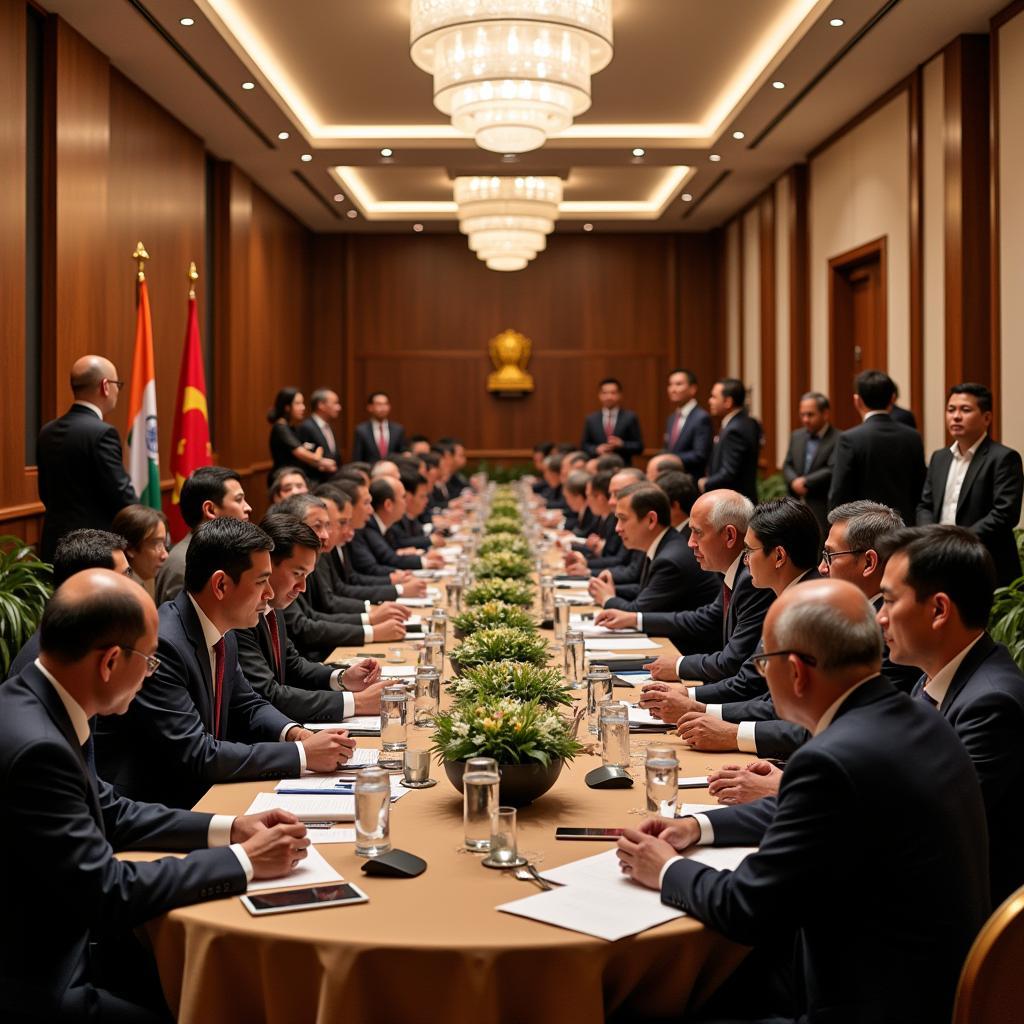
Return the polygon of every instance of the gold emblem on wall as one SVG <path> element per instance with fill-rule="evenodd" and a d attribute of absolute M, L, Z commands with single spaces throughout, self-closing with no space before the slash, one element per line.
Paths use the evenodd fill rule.
<path fill-rule="evenodd" d="M 526 371 L 532 348 L 532 343 L 529 338 L 514 330 L 508 329 L 493 337 L 488 343 L 489 354 L 496 370 L 488 375 L 487 385 L 488 391 L 507 397 L 520 397 L 533 391 L 534 387 L 533 377 Z"/>

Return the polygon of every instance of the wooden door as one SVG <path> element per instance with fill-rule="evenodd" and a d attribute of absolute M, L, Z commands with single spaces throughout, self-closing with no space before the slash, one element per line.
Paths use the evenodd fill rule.
<path fill-rule="evenodd" d="M 887 370 L 886 241 L 884 237 L 829 260 L 830 393 L 833 409 L 833 421 L 838 428 L 845 429 L 856 424 L 858 417 L 852 403 L 853 378 L 865 369 Z"/>

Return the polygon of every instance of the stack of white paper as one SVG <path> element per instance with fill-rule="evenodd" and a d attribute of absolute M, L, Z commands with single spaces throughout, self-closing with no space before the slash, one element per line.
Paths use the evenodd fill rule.
<path fill-rule="evenodd" d="M 278 878 L 250 881 L 247 886 L 248 893 L 281 888 L 304 887 L 327 884 L 344 881 L 343 877 L 333 868 L 328 863 L 313 845 L 306 848 L 307 856 L 286 876 Z"/>
<path fill-rule="evenodd" d="M 262 792 L 257 794 L 246 813 L 256 814 L 276 808 L 290 812 L 302 821 L 355 821 L 355 799 L 353 795 L 326 794 L 322 795 L 309 794 L 293 795 L 270 792 Z"/>
<path fill-rule="evenodd" d="M 674 724 L 665 722 L 653 716 L 649 709 L 640 707 L 636 705 L 627 705 L 627 709 L 630 731 L 663 731 L 674 728 Z"/>
<path fill-rule="evenodd" d="M 314 732 L 330 729 L 337 729 L 346 730 L 355 735 L 379 735 L 381 727 L 380 716 L 355 716 L 340 722 L 326 722 L 304 723 L 303 727 Z"/>
<path fill-rule="evenodd" d="M 654 650 L 658 649 L 659 645 L 642 634 L 635 634 L 624 638 L 598 637 L 585 640 L 585 646 L 588 652 L 592 654 L 611 652 Z"/>
<path fill-rule="evenodd" d="M 416 665 L 405 665 L 383 664 L 381 671 L 382 678 L 388 679 L 405 678 L 414 678 L 416 673 Z"/>
<path fill-rule="evenodd" d="M 405 597 L 403 596 L 396 599 L 396 603 L 409 607 L 418 607 L 423 608 L 433 606 L 433 600 L 430 596 L 422 597 Z"/>
<path fill-rule="evenodd" d="M 355 829 L 333 828 L 312 828 L 307 831 L 307 836 L 312 844 L 317 845 L 348 843 L 354 843 L 356 839 Z"/>

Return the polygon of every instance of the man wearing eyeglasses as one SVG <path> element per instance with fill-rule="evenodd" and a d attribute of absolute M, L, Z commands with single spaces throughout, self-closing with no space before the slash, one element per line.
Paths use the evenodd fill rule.
<path fill-rule="evenodd" d="M 624 833 L 617 849 L 623 873 L 639 885 L 660 891 L 662 902 L 691 914 L 732 941 L 754 946 L 752 954 L 702 1012 L 707 1020 L 860 1021 L 924 1024 L 951 1019 L 955 988 L 964 959 L 989 910 L 987 851 L 982 795 L 969 758 L 933 709 L 898 692 L 881 674 L 881 637 L 870 605 L 860 590 L 842 581 L 818 580 L 789 590 L 774 603 L 765 620 L 763 666 L 778 713 L 814 735 L 789 763 L 778 797 L 676 821 L 653 818 Z M 695 845 L 758 846 L 734 871 L 721 871 L 679 854 Z"/>
<path fill-rule="evenodd" d="M 75 402 L 63 416 L 46 424 L 40 432 L 37 447 L 38 487 L 40 498 L 46 509 L 39 554 L 45 561 L 51 561 L 59 539 L 72 529 L 85 528 L 109 530 L 117 511 L 138 500 L 124 465 L 120 438 L 115 427 L 104 421 L 116 406 L 124 381 L 118 380 L 116 366 L 104 357 L 89 354 L 77 360 L 72 367 L 70 380 Z"/>

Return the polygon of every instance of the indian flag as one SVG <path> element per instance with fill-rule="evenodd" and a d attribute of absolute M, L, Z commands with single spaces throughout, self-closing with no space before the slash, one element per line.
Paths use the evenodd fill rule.
<path fill-rule="evenodd" d="M 144 279 L 139 282 L 136 331 L 129 408 L 128 461 L 129 474 L 141 504 L 160 509 L 161 503 L 159 472 L 157 414 L 152 329 L 147 283 Z"/>

